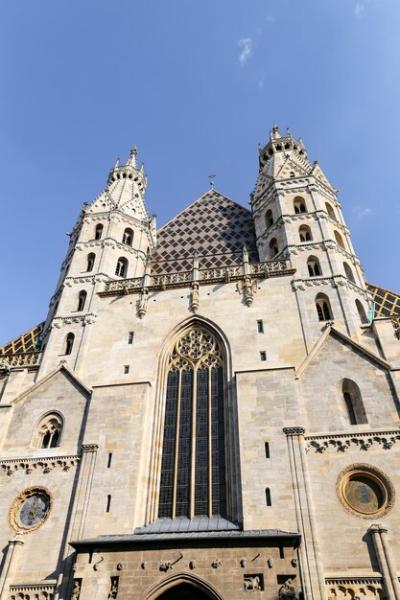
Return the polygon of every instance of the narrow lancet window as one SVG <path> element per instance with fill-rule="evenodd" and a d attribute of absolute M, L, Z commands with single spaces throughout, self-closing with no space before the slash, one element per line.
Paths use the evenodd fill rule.
<path fill-rule="evenodd" d="M 210 332 L 199 326 L 195 326 L 182 335 L 176 343 L 170 356 L 167 382 L 158 516 L 171 518 L 183 516 L 191 518 L 199 516 L 226 515 L 225 446 L 224 399 L 224 365 L 220 344 Z"/>

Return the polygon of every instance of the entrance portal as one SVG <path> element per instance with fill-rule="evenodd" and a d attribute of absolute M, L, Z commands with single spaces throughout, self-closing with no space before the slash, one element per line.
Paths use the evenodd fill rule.
<path fill-rule="evenodd" d="M 186 583 L 174 587 L 165 592 L 158 597 L 157 600 L 210 600 L 211 596 L 201 591 L 196 587 L 192 585 Z"/>

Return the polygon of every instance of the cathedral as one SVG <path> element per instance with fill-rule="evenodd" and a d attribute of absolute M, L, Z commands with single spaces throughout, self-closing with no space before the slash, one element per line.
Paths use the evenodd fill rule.
<path fill-rule="evenodd" d="M 105 189 L 90 205 L 85 203 L 69 236 L 69 244 L 45 321 L 0 348 L 0 533 L 1 539 L 0 600 L 400 600 L 400 295 L 366 281 L 336 191 L 317 162 L 310 162 L 304 142 L 274 126 L 265 145 L 259 149 L 258 173 L 248 210 L 212 187 L 158 230 L 145 202 L 147 180 L 134 148 L 125 163 L 117 162 L 109 174 Z"/>

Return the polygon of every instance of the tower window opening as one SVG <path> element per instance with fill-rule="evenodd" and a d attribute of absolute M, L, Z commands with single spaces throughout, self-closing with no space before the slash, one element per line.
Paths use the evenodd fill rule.
<path fill-rule="evenodd" d="M 82 290 L 79 292 L 78 299 L 77 311 L 81 311 L 84 309 L 86 301 L 87 296 L 87 292 L 84 290 Z"/>
<path fill-rule="evenodd" d="M 120 257 L 117 262 L 115 273 L 118 276 L 122 277 L 126 277 L 128 268 L 128 262 L 126 258 L 124 257 Z"/>
<path fill-rule="evenodd" d="M 270 447 L 269 442 L 265 442 L 265 458 L 269 459 L 270 457 Z"/>
<path fill-rule="evenodd" d="M 319 321 L 328 321 L 333 320 L 333 316 L 331 308 L 329 299 L 326 295 L 321 293 L 317 295 L 315 302 Z"/>
<path fill-rule="evenodd" d="M 126 228 L 123 234 L 122 241 L 122 243 L 127 245 L 132 246 L 134 234 L 133 235 L 133 230 L 130 228 Z"/>
<path fill-rule="evenodd" d="M 130 333 L 129 331 L 128 338 L 128 344 L 133 344 L 134 337 L 134 333 L 132 330 Z"/>
<path fill-rule="evenodd" d="M 354 381 L 345 378 L 342 383 L 342 391 L 343 397 L 347 411 L 350 424 L 352 425 L 361 424 L 367 424 L 368 421 L 361 394 L 360 389 Z"/>
<path fill-rule="evenodd" d="M 112 454 L 111 452 L 109 453 L 108 454 L 107 467 L 108 469 L 111 468 L 112 460 Z"/>
<path fill-rule="evenodd" d="M 258 333 L 264 333 L 264 324 L 263 320 L 257 320 L 257 329 Z"/>
<path fill-rule="evenodd" d="M 336 242 L 341 248 L 345 249 L 345 247 L 343 239 L 341 235 L 338 231 L 335 230 L 334 233 L 335 238 Z"/>
<path fill-rule="evenodd" d="M 87 257 L 87 266 L 86 271 L 89 272 L 93 270 L 95 261 L 95 254 L 93 253 L 89 253 Z"/>
<path fill-rule="evenodd" d="M 266 211 L 265 216 L 265 223 L 267 228 L 268 228 L 273 225 L 274 221 L 273 214 L 271 209 L 270 209 Z"/>
<path fill-rule="evenodd" d="M 63 426 L 63 420 L 60 414 L 56 413 L 49 413 L 41 419 L 36 436 L 37 440 L 36 446 L 40 448 L 54 448 L 59 446 L 61 434 Z"/>
<path fill-rule="evenodd" d="M 110 512 L 111 506 L 111 496 L 109 493 L 107 496 L 106 511 L 107 513 Z"/>
<path fill-rule="evenodd" d="M 337 221 L 335 212 L 333 208 L 329 203 L 325 203 L 326 210 L 329 217 L 330 218 L 333 220 Z"/>
<path fill-rule="evenodd" d="M 355 280 L 352 269 L 351 268 L 348 264 L 349 263 L 344 262 L 343 265 L 346 276 L 351 282 L 356 283 Z"/>
<path fill-rule="evenodd" d="M 269 246 L 270 254 L 270 258 L 274 258 L 278 253 L 279 252 L 278 243 L 275 237 L 270 241 Z"/>
<path fill-rule="evenodd" d="M 296 197 L 294 200 L 294 205 L 293 203 L 295 215 L 296 214 L 305 213 L 307 212 L 305 201 L 302 197 Z"/>
<path fill-rule="evenodd" d="M 266 506 L 270 507 L 272 504 L 271 495 L 271 491 L 269 487 L 265 488 L 265 494 L 266 502 Z"/>
<path fill-rule="evenodd" d="M 307 264 L 309 275 L 311 277 L 320 276 L 322 275 L 322 271 L 320 265 L 319 259 L 314 256 L 308 257 Z"/>
<path fill-rule="evenodd" d="M 361 300 L 356 299 L 355 302 L 358 313 L 362 324 L 368 324 L 368 318 L 365 310 L 364 307 L 360 301 Z"/>
<path fill-rule="evenodd" d="M 262 361 L 266 361 L 267 359 L 267 355 L 266 351 L 260 351 L 260 360 Z"/>
<path fill-rule="evenodd" d="M 95 230 L 95 240 L 99 240 L 102 238 L 103 230 L 104 228 L 102 224 L 97 224 Z"/>
<path fill-rule="evenodd" d="M 72 352 L 73 347 L 75 338 L 74 334 L 70 332 L 70 333 L 67 334 L 65 342 L 65 355 L 70 355 Z"/>
<path fill-rule="evenodd" d="M 211 332 L 202 327 L 195 325 L 178 338 L 170 355 L 167 379 L 158 514 L 160 518 L 186 516 L 190 518 L 194 516 L 226 515 L 225 421 L 224 408 L 224 362 L 220 344 Z"/>
<path fill-rule="evenodd" d="M 128 365 L 124 365 L 124 374 L 128 374 L 130 370 L 130 366 Z"/>
<path fill-rule="evenodd" d="M 312 235 L 310 227 L 306 225 L 301 225 L 299 229 L 299 238 L 301 242 L 313 241 L 312 240 Z"/>

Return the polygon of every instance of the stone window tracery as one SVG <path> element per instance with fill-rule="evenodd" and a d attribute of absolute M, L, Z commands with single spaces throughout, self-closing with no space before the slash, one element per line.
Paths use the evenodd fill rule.
<path fill-rule="evenodd" d="M 224 411 L 224 361 L 220 344 L 212 333 L 200 326 L 193 326 L 190 330 L 185 332 L 176 342 L 169 358 L 168 368 L 159 503 L 159 517 L 202 516 L 226 515 L 226 503 Z"/>
<path fill-rule="evenodd" d="M 41 448 L 51 448 L 58 447 L 60 443 L 60 439 L 63 426 L 63 418 L 57 413 L 53 413 L 46 414 L 41 420 L 36 435 L 36 441 L 35 446 Z"/>

